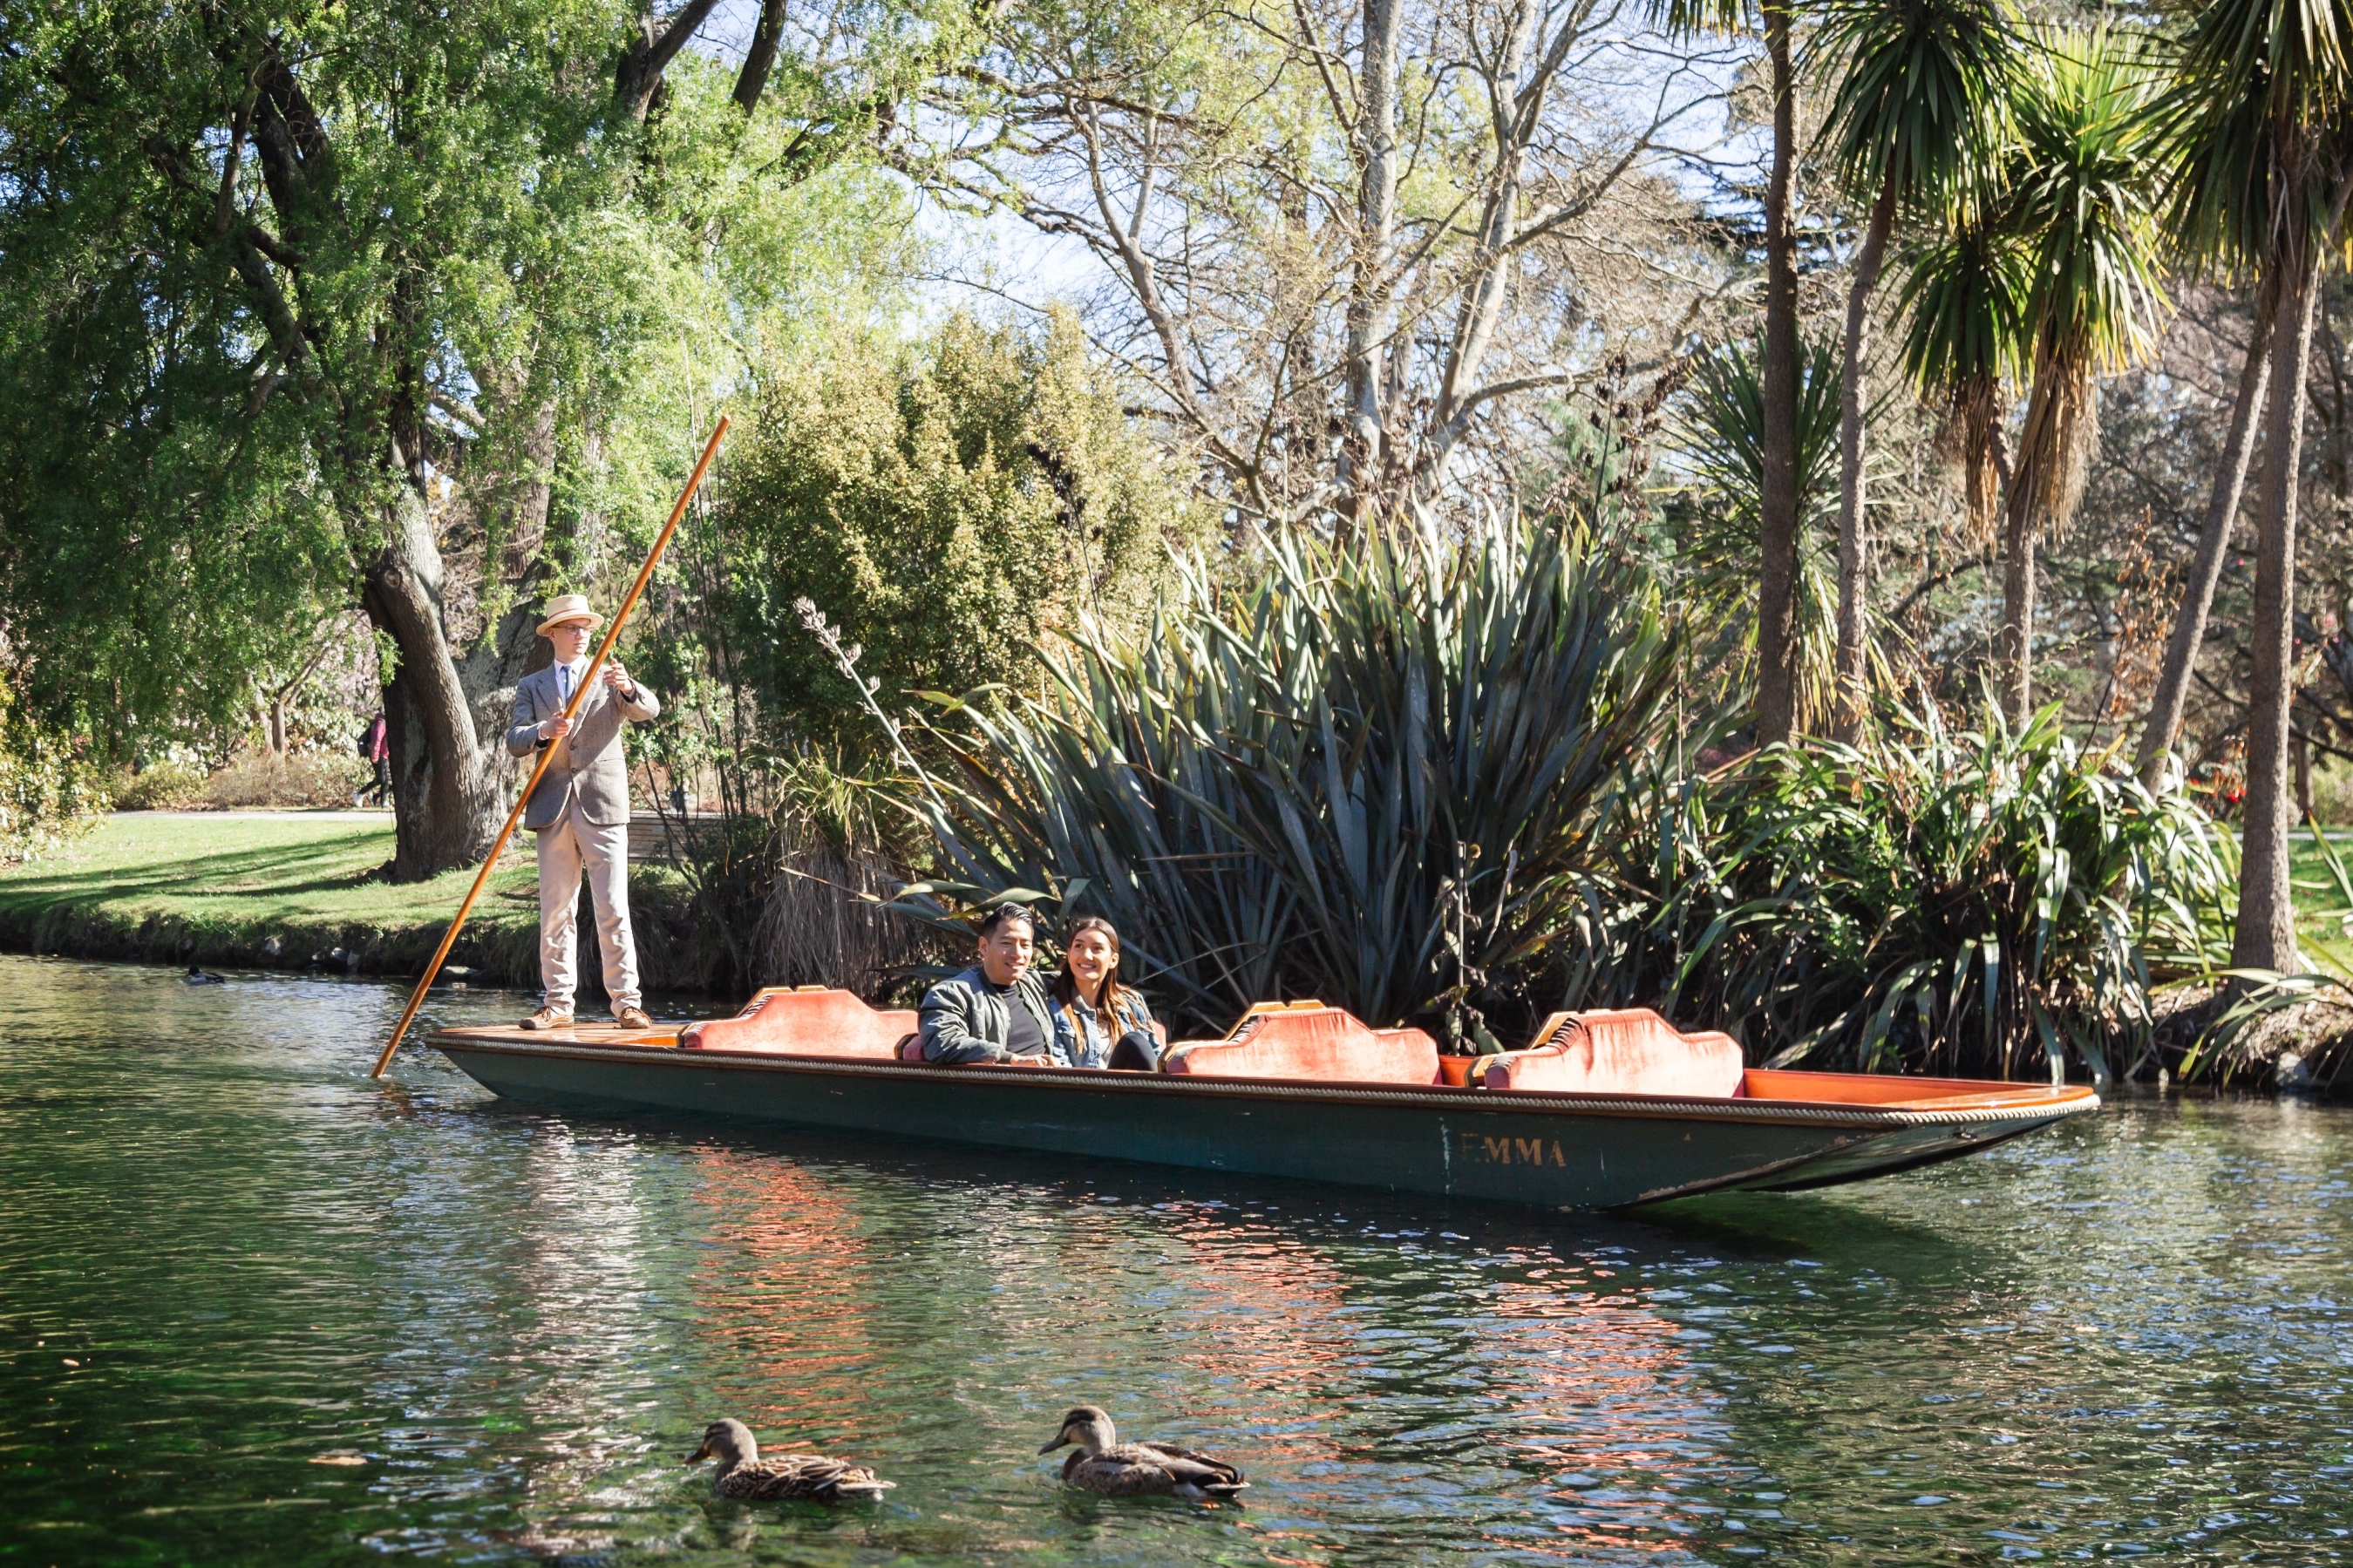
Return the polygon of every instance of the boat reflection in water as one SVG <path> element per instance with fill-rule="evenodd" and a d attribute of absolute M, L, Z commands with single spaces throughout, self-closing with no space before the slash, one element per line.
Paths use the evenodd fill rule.
<path fill-rule="evenodd" d="M 924 1527 L 995 1539 L 1053 1474 L 1027 1457 L 1069 1404 L 1100 1400 L 1137 1433 L 1214 1449 L 1252 1475 L 1250 1507 L 1226 1521 L 1279 1561 L 1328 1563 L 1384 1525 L 1426 1536 L 1443 1510 L 1450 1538 L 1578 1562 L 1680 1552 L 1730 1469 L 1720 1400 L 1685 1354 L 1680 1329 L 1619 1280 L 1625 1228 L 1604 1219 L 1565 1236 L 1496 1214 L 1415 1215 L 1377 1204 L 1375 1220 L 1267 1204 L 1265 1184 L 1198 1177 L 1178 1196 L 1151 1170 L 1111 1165 L 1083 1172 L 1022 1154 L 865 1151 L 838 1136 L 749 1133 L 694 1152 L 698 1187 L 674 1215 L 708 1319 L 695 1326 L 691 1364 L 721 1406 L 754 1412 L 764 1438 L 870 1457 L 917 1453 L 951 1485 Z"/>

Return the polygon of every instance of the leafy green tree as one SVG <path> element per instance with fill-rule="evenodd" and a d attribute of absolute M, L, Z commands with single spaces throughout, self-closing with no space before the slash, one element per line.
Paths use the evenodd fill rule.
<path fill-rule="evenodd" d="M 1035 646 L 1091 618 L 1113 630 L 1142 620 L 1172 548 L 1188 545 L 1206 524 L 1180 475 L 1169 472 L 1128 425 L 1114 387 L 1090 360 L 1074 319 L 1058 313 L 1042 337 L 954 316 L 921 349 L 897 348 L 865 331 L 844 333 L 827 353 L 778 366 L 726 469 L 723 515 L 730 587 L 751 679 L 782 736 L 865 752 L 880 746 L 854 689 L 799 623 L 794 603 L 808 597 L 863 650 L 860 665 L 891 703 L 919 689 L 960 693 L 995 682 L 1035 685 Z"/>
<path fill-rule="evenodd" d="M 500 816 L 505 691 L 535 652 L 529 604 L 549 586 L 594 583 L 681 475 L 735 337 L 773 305 L 766 260 L 794 248 L 792 232 L 866 226 L 824 264 L 836 277 L 892 248 L 861 186 L 837 183 L 832 202 L 796 201 L 789 181 L 821 170 L 841 108 L 872 97 L 872 74 L 773 70 L 754 91 L 683 47 L 712 8 L 700 0 L 662 19 L 622 0 L 351 9 L 133 0 L 88 8 L 12 7 L 0 67 L 0 398 L 1 590 L 31 700 L 119 741 L 149 721 L 227 708 L 253 668 L 284 667 L 328 610 L 358 603 L 394 654 L 385 669 L 398 832 L 395 876 L 423 876 L 480 853 Z M 867 19 L 885 48 L 903 40 L 886 7 Z"/>
<path fill-rule="evenodd" d="M 2150 111 L 2159 83 L 2136 48 L 2117 35 L 2098 32 L 2048 38 L 2018 79 L 2011 116 L 2018 138 L 2007 160 L 2000 221 L 2019 241 L 2026 266 L 2023 323 L 2032 378 L 2006 501 L 2002 659 L 2005 707 L 2015 728 L 2031 718 L 2036 541 L 2041 531 L 2066 524 L 2081 494 L 2083 470 L 2097 434 L 2093 377 L 2101 370 L 2121 368 L 2146 350 L 2166 302 L 2157 273 L 2159 251 L 2155 185 L 2157 122 Z"/>
<path fill-rule="evenodd" d="M 2024 353 L 2028 258 L 2022 247 L 1995 221 L 1988 179 L 1981 175 L 1955 194 L 1936 230 L 1906 258 L 1906 279 L 1898 307 L 1906 327 L 1903 353 L 1905 374 L 1943 422 L 1946 440 L 1958 454 L 1965 484 L 1968 533 L 1978 541 L 1991 537 L 1995 510 L 2010 468 L 2003 447 L 2004 384 L 2016 377 Z"/>
<path fill-rule="evenodd" d="M 1852 739 L 1862 711 L 1867 566 L 1865 532 L 1865 385 L 1872 303 L 1899 215 L 1943 212 L 2001 109 L 2000 80 L 2010 67 L 2010 41 L 2001 0 L 1847 0 L 1831 10 L 1811 50 L 1839 71 L 1828 115 L 1839 168 L 1848 188 L 1868 204 L 1868 216 L 1852 263 L 1841 364 L 1838 521 L 1837 697 L 1831 719 L 1836 733 Z"/>
<path fill-rule="evenodd" d="M 2257 276 L 2258 320 L 2268 325 L 2264 458 L 2260 478 L 2243 858 L 2233 961 L 2237 967 L 2289 973 L 2300 969 L 2289 875 L 2288 705 L 2292 696 L 2297 485 L 2315 306 L 2323 264 L 2337 245 L 2353 164 L 2347 114 L 2353 110 L 2353 6 L 2337 0 L 2213 0 L 2191 15 L 2177 93 L 2181 155 L 2170 188 L 2171 218 L 2195 253 L 2251 262 Z"/>

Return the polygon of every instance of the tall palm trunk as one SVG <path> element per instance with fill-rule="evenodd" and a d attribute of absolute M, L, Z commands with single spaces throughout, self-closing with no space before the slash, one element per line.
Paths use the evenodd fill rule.
<path fill-rule="evenodd" d="M 2288 778 L 2297 483 L 2306 386 L 2322 244 L 2320 235 L 2307 236 L 2302 256 L 2284 255 L 2276 263 L 2277 292 L 2271 327 L 2265 450 L 2260 487 L 2243 847 L 2233 967 L 2292 973 L 2299 969 L 2289 870 L 2290 798 Z"/>
<path fill-rule="evenodd" d="M 2137 767 L 2145 784 L 2153 790 L 2162 781 L 2166 761 L 2180 729 L 2191 675 L 2197 661 L 2226 550 L 2238 510 L 2258 425 L 2256 416 L 2263 395 L 2271 353 L 2269 296 L 2260 293 L 2253 331 L 2239 380 L 2229 430 L 2210 495 L 2209 505 L 2137 752 Z"/>
<path fill-rule="evenodd" d="M 2003 617 L 1998 653 L 2004 710 L 2013 726 L 2023 726 L 2032 712 L 2032 643 L 2037 589 L 2035 559 L 2039 515 L 2051 485 L 2052 465 L 2067 460 L 2058 429 L 2063 377 L 2067 372 L 2046 346 L 2038 359 L 2016 461 L 2006 498 Z"/>
<path fill-rule="evenodd" d="M 1892 173 L 1883 184 L 1856 257 L 1847 305 L 1841 380 L 1840 510 L 1838 523 L 1838 604 L 1834 731 L 1841 740 L 1852 741 L 1859 730 L 1863 710 L 1864 597 L 1867 588 L 1867 542 L 1864 532 L 1864 373 L 1869 349 L 1870 300 L 1883 268 L 1895 213 L 1897 186 Z"/>
<path fill-rule="evenodd" d="M 1769 0 L 1762 9 L 1773 97 L 1773 143 L 1766 204 L 1767 289 L 1760 372 L 1762 395 L 1757 654 L 1757 740 L 1761 746 L 1788 741 L 1798 726 L 1798 408 L 1800 395 L 1796 241 L 1792 224 L 1796 97 L 1789 0 Z"/>

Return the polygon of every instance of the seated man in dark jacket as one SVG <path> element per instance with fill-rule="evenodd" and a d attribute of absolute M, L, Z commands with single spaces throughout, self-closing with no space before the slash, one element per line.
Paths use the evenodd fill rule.
<path fill-rule="evenodd" d="M 1050 1062 L 1053 1032 L 1042 982 L 1030 970 L 1035 934 L 1033 918 L 1026 909 L 1008 902 L 990 910 L 979 927 L 977 965 L 934 986 L 922 1000 L 918 1022 L 924 1061 L 943 1065 L 1025 1059 L 1042 1066 Z"/>

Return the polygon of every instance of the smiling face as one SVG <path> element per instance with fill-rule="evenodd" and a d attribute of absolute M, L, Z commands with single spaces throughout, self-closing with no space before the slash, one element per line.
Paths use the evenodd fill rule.
<path fill-rule="evenodd" d="M 979 963 L 989 984 L 1004 987 L 1015 984 L 1029 970 L 1034 951 L 1034 928 L 1028 921 L 1007 918 L 979 942 Z"/>
<path fill-rule="evenodd" d="M 1092 927 L 1075 933 L 1069 945 L 1066 961 L 1081 994 L 1092 1004 L 1100 1001 L 1104 984 L 1115 973 L 1118 964 L 1118 950 L 1109 932 Z"/>

